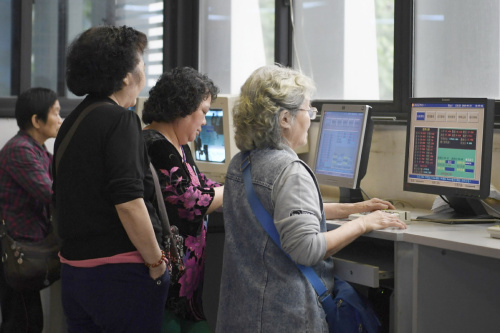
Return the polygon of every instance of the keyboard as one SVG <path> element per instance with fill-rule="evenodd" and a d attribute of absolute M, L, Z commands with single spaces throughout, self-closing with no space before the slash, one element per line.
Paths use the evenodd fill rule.
<path fill-rule="evenodd" d="M 411 213 L 410 211 L 398 210 L 383 210 L 384 212 L 392 214 L 398 215 L 399 219 L 402 221 L 406 223 L 410 223 L 411 221 Z M 348 219 L 352 220 L 363 216 L 371 213 L 373 212 L 362 212 L 360 213 L 350 214 Z"/>

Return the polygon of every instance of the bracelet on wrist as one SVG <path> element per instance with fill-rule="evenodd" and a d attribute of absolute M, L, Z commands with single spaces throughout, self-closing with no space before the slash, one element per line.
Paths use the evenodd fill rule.
<path fill-rule="evenodd" d="M 163 250 L 161 250 L 161 256 L 160 260 L 155 263 L 151 264 L 144 262 L 145 266 L 149 268 L 154 268 L 160 266 L 166 259 L 165 254 Z"/>

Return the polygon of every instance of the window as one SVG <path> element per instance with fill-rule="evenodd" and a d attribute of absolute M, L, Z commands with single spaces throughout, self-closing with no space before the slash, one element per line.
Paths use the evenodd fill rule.
<path fill-rule="evenodd" d="M 200 72 L 208 75 L 220 89 L 222 93 L 231 94 L 238 94 L 241 86 L 251 73 L 260 66 L 274 63 L 274 17 L 275 9 L 274 0 L 208 0 L 200 2 L 200 36 L 199 40 L 200 50 Z"/>
<path fill-rule="evenodd" d="M 15 99 L 6 97 L 16 96 L 21 92 L 31 87 L 38 86 L 49 88 L 59 93 L 64 115 L 80 100 L 66 89 L 65 78 L 65 52 L 67 47 L 78 34 L 91 27 L 106 24 L 127 25 L 145 33 L 149 41 L 148 49 L 144 57 L 147 83 L 140 95 L 147 95 L 149 90 L 163 71 L 163 1 L 145 0 L 78 0 L 64 1 L 42 0 L 33 1 L 29 0 L 0 0 L 0 26 L 3 32 L 0 38 L 0 104 L 0 116 L 12 116 Z M 13 30 L 12 27 L 21 27 Z"/>
<path fill-rule="evenodd" d="M 58 2 L 49 0 L 38 0 L 33 8 L 32 22 L 31 57 L 31 78 L 30 82 L 32 87 L 44 87 L 57 91 L 58 73 L 58 65 L 60 58 L 58 44 L 59 17 Z"/>
<path fill-rule="evenodd" d="M 11 86 L 11 71 L 12 65 L 11 61 L 12 53 L 11 55 L 12 35 L 12 15 L 10 15 L 11 11 L 11 0 L 0 0 L 0 31 L 3 31 L 0 35 L 0 97 L 10 96 Z"/>
<path fill-rule="evenodd" d="M 500 25 L 499 21 L 500 3 L 495 0 L 485 0 L 478 2 L 463 0 L 416 0 L 414 19 L 415 24 L 414 59 L 414 86 L 413 91 L 415 97 L 483 97 L 500 99 L 500 64 L 499 60 L 500 40 Z"/>
<path fill-rule="evenodd" d="M 161 74 L 163 70 L 162 62 L 163 58 L 163 2 L 151 0 L 120 0 L 116 1 L 82 0 L 73 0 L 67 2 L 67 6 L 65 20 L 67 17 L 67 38 L 64 43 L 67 45 L 81 32 L 91 27 L 106 24 L 110 24 L 120 26 L 125 25 L 130 26 L 144 33 L 148 36 L 148 49 L 144 57 L 146 72 L 146 86 L 140 94 L 142 96 L 147 96 L 150 88 L 155 84 L 157 79 Z M 67 90 L 66 95 L 75 97 Z M 38 5 L 38 1 L 34 8 L 36 13 Z M 51 0 L 44 0 L 49 3 L 55 2 Z M 45 7 L 49 7 L 48 3 L 42 10 L 47 11 Z M 45 60 L 44 63 L 48 63 L 51 60 Z M 53 13 L 59 12 L 54 9 Z M 65 13 L 60 11 L 59 15 Z M 56 38 L 54 33 L 52 38 Z"/>
<path fill-rule="evenodd" d="M 64 78 L 64 56 L 67 45 L 78 33 L 93 25 L 105 24 L 130 25 L 147 34 L 150 42 L 149 50 L 145 56 L 147 84 L 141 95 L 145 96 L 161 73 L 176 66 L 191 66 L 208 75 L 221 89 L 221 93 L 237 94 L 242 84 L 253 70 L 260 66 L 276 62 L 296 68 L 313 78 L 318 88 L 315 100 L 340 100 L 346 103 L 366 103 L 372 105 L 374 113 L 406 119 L 409 97 L 484 97 L 500 99 L 499 58 L 500 41 L 499 4 L 497 0 L 484 0 L 477 3 L 466 0 L 216 0 L 195 1 L 176 0 L 0 0 L 0 25 L 2 32 L 0 43 L 0 117 L 12 117 L 15 98 L 20 92 L 34 85 L 48 86 L 58 92 L 64 110 L 70 110 L 78 100 L 67 91 Z M 496 111 L 500 116 L 500 100 Z"/>
<path fill-rule="evenodd" d="M 156 0 L 122 0 L 117 2 L 115 13 L 116 25 L 128 25 L 146 34 L 148 38 L 148 49 L 145 54 L 144 59 L 146 71 L 146 85 L 140 94 L 142 96 L 148 96 L 149 89 L 154 86 L 158 78 L 163 72 L 163 2 Z"/>
<path fill-rule="evenodd" d="M 326 0 L 322 1 L 308 0 L 295 0 L 290 2 L 293 6 L 294 56 L 293 63 L 295 68 L 300 69 L 313 78 L 317 85 L 317 93 L 315 98 L 322 99 L 349 100 L 388 100 L 392 101 L 394 94 L 393 84 L 394 80 L 394 0 Z"/>

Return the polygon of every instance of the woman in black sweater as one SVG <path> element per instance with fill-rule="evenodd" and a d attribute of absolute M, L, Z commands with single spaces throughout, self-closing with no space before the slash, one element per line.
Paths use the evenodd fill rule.
<path fill-rule="evenodd" d="M 100 26 L 88 29 L 76 38 L 70 46 L 67 57 L 66 77 L 69 90 L 78 96 L 88 95 L 72 112 L 63 123 L 54 145 L 54 189 L 57 225 L 59 234 L 62 239 L 61 259 L 62 265 L 62 298 L 69 331 L 116 332 L 160 332 L 163 309 L 169 288 L 169 276 L 159 242 L 161 235 L 161 226 L 152 203 L 154 199 L 154 187 L 151 173 L 148 168 L 149 161 L 141 134 L 140 121 L 136 114 L 126 109 L 134 105 L 138 95 L 145 85 L 144 63 L 142 57 L 148 41 L 144 34 L 129 27 Z M 65 151 L 59 156 L 62 141 L 83 110 L 92 104 L 94 108 L 79 124 Z"/>

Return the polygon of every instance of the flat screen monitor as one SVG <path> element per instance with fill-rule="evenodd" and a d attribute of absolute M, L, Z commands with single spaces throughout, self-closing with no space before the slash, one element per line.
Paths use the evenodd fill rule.
<path fill-rule="evenodd" d="M 234 142 L 234 131 L 232 119 L 232 111 L 238 96 L 221 94 L 211 103 L 210 111 L 206 114 L 206 125 L 202 127 L 201 132 L 191 145 L 191 149 L 196 163 L 200 171 L 206 175 L 210 179 L 223 183 L 225 179 L 225 175 L 231 158 L 239 151 Z"/>
<path fill-rule="evenodd" d="M 425 193 L 440 195 L 448 202 L 453 211 L 448 213 L 428 215 L 421 218 L 438 222 L 465 223 L 492 217 L 487 214 L 480 200 L 489 197 L 490 189 L 491 167 L 494 124 L 494 101 L 486 98 L 412 98 L 410 102 L 409 118 L 407 125 L 407 135 L 404 180 L 404 190 Z"/>
<path fill-rule="evenodd" d="M 361 180 L 366 173 L 373 129 L 373 123 L 371 119 L 371 107 L 367 105 L 323 104 L 321 108 L 321 116 L 320 127 L 313 168 L 319 183 L 325 185 L 336 186 L 340 188 L 340 195 L 339 202 L 358 202 L 364 200 L 360 186 Z"/>

